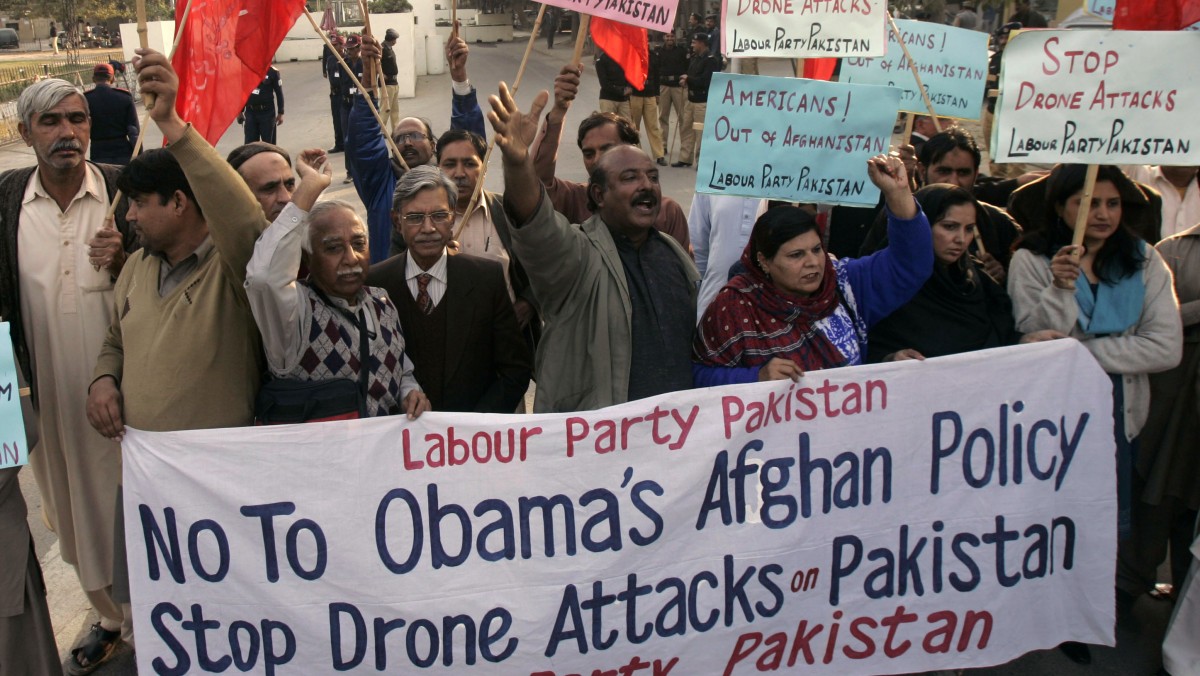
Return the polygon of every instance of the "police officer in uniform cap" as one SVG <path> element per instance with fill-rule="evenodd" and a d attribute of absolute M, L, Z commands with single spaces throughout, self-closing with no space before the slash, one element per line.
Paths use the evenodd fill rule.
<path fill-rule="evenodd" d="M 341 122 L 343 134 L 349 133 L 349 116 L 354 100 L 360 94 L 354 82 L 339 64 L 335 64 L 340 72 L 341 88 L 342 95 Z M 346 39 L 344 60 L 360 83 L 363 79 L 364 75 L 363 61 L 361 57 L 361 37 L 357 35 L 351 35 Z M 347 175 L 343 182 L 345 184 L 352 182 L 353 178 L 348 165 Z"/>
<path fill-rule="evenodd" d="M 238 117 L 238 124 L 244 124 L 244 142 L 249 143 L 260 140 L 272 144 L 276 143 L 276 127 L 284 122 L 284 99 L 280 73 L 275 67 L 270 66 L 266 75 L 260 84 L 251 91 L 244 109 Z"/>
<path fill-rule="evenodd" d="M 109 63 L 100 63 L 95 65 L 93 73 L 94 88 L 84 94 L 88 104 L 92 125 L 91 158 L 92 162 L 122 165 L 127 165 L 130 161 L 139 131 L 139 124 L 132 96 L 128 90 L 113 87 L 114 69 Z"/>

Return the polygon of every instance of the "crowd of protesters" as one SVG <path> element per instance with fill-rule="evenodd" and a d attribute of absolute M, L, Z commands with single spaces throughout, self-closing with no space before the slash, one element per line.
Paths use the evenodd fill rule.
<path fill-rule="evenodd" d="M 271 142 L 248 142 L 223 159 L 175 110 L 178 78 L 163 55 L 142 49 L 135 65 L 142 91 L 157 98 L 148 114 L 168 142 L 119 166 L 86 162 L 96 113 L 74 85 L 51 78 L 26 89 L 18 104 L 21 136 L 37 155 L 37 165 L 0 174 L 1 316 L 10 324 L 16 360 L 38 412 L 31 461 L 51 524 L 99 620 L 71 652 L 68 673 L 87 674 L 133 636 L 121 512 L 120 443 L 126 428 L 167 431 L 444 411 L 521 414 L 532 382 L 534 412 L 584 411 L 695 387 L 804 377 L 807 372 L 873 362 L 929 358 L 1039 340 L 1079 340 L 1112 377 L 1120 536 L 1117 599 L 1124 612 L 1147 592 L 1170 596 L 1184 584 L 1200 498 L 1200 463 L 1194 442 L 1200 411 L 1200 280 L 1189 266 L 1199 265 L 1196 169 L 1101 167 L 1091 203 L 1082 203 L 1083 167 L 1069 165 L 996 183 L 980 180 L 980 150 L 968 132 L 954 126 L 911 148 L 870 158 L 865 169 L 882 196 L 879 206 L 852 217 L 814 205 L 696 194 L 689 215 L 659 187 L 665 124 L 643 152 L 628 102 L 634 91 L 614 87 L 576 132 L 590 180 L 575 184 L 554 175 L 565 114 L 577 98 L 582 69 L 571 64 L 523 111 L 501 82 L 486 115 L 501 159 L 504 193 L 480 189 L 488 130 L 467 66 L 468 45 L 454 35 L 445 46 L 453 83 L 449 129 L 396 113 L 395 94 L 362 78 L 363 64 L 388 55 L 390 34 L 382 45 L 367 35 L 334 42 L 356 77 L 329 54 L 321 67 L 329 81 L 334 145 L 293 156 Z M 0 662 L 13 673 L 54 674 L 61 668 L 14 468 L 0 472 Z M 666 66 L 655 72 L 659 109 L 637 105 L 639 121 L 657 127 L 683 99 L 685 135 L 704 112 L 672 36 L 659 50 Z M 320 198 L 333 179 L 328 153 L 342 152 L 362 206 Z M 695 32 L 692 60 L 704 78 L 721 67 L 707 33 Z M 1156 588 L 1155 570 L 1170 550 L 1173 588 Z M 393 99 L 382 129 L 367 105 L 367 97 Z M 688 139 L 676 167 L 691 164 L 700 144 Z M 1064 645 L 1073 660 L 1088 661 L 1087 646 Z M 118 188 L 123 195 L 111 224 L 104 215 Z M 1087 222 L 1082 245 L 1071 245 L 1076 222 Z"/>

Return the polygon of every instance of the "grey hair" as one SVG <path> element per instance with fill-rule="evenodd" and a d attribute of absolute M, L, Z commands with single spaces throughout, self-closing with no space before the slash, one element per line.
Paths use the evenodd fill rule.
<path fill-rule="evenodd" d="M 344 209 L 357 216 L 354 206 L 345 201 L 333 199 L 320 202 L 312 207 L 308 213 L 307 222 L 308 227 L 304 237 L 301 238 L 302 250 L 306 253 L 312 254 L 311 225 L 319 219 L 339 209 Z"/>
<path fill-rule="evenodd" d="M 64 80 L 56 78 L 49 78 L 38 82 L 25 89 L 19 96 L 17 107 L 19 120 L 24 123 L 27 129 L 32 128 L 32 116 L 45 112 L 55 107 L 64 99 L 72 95 L 79 95 L 83 102 L 84 111 L 90 113 L 86 99 L 77 87 Z"/>
<path fill-rule="evenodd" d="M 400 212 L 401 204 L 411 199 L 418 193 L 426 189 L 443 189 L 447 196 L 449 206 L 452 210 L 458 201 L 458 190 L 456 184 L 438 168 L 430 165 L 421 165 L 410 169 L 398 181 L 394 191 L 392 213 Z"/>

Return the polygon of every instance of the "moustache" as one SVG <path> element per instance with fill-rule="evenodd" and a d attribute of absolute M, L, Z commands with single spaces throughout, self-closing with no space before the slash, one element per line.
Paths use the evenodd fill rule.
<path fill-rule="evenodd" d="M 82 152 L 82 144 L 76 140 L 62 139 L 54 143 L 50 149 L 51 153 L 57 152 L 63 150 Z"/>
<path fill-rule="evenodd" d="M 337 276 L 355 276 L 363 274 L 363 268 L 360 266 L 353 266 L 351 267 L 345 267 L 337 269 Z"/>
<path fill-rule="evenodd" d="M 650 190 L 643 190 L 635 194 L 631 202 L 632 204 L 636 204 L 644 202 L 651 206 L 658 204 L 659 198 Z"/>

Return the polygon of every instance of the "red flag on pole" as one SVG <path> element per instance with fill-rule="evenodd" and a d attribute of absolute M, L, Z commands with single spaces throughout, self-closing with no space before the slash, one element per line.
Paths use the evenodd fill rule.
<path fill-rule="evenodd" d="M 193 6 L 172 61 L 180 81 L 176 108 L 183 119 L 190 122 L 209 143 L 215 144 L 243 107 L 249 94 L 265 77 L 275 52 L 305 6 L 304 0 L 210 0 Z M 186 3 L 177 3 L 176 25 L 181 25 Z"/>
<path fill-rule="evenodd" d="M 635 89 L 643 89 L 648 75 L 649 63 L 649 56 L 647 30 L 597 16 L 592 16 L 590 21 L 591 35 L 596 45 L 620 65 L 628 82 Z"/>
<path fill-rule="evenodd" d="M 1169 31 L 1180 30 L 1200 21 L 1200 0 L 1117 0 L 1114 13 L 1113 28 L 1120 30 L 1165 30 Z"/>

